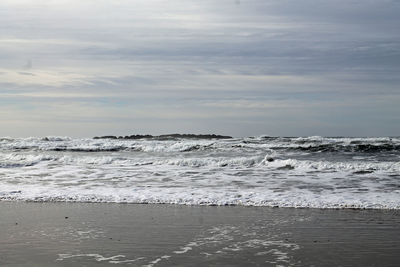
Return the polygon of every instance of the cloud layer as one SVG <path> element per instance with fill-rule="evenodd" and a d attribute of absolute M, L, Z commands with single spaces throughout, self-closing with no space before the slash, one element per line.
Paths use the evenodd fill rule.
<path fill-rule="evenodd" d="M 400 75 L 400 2 L 387 0 L 291 1 L 287 0 L 197 1 L 160 0 L 121 1 L 117 0 L 55 1 L 10 0 L 0 2 L 0 119 L 2 136 L 54 135 L 89 136 L 103 134 L 116 134 L 184 132 L 203 133 L 213 132 L 238 136 L 263 134 L 293 136 L 300 135 L 400 135 Z"/>

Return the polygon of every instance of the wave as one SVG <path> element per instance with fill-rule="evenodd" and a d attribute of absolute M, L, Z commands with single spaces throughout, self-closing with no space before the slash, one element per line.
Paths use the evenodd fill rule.
<path fill-rule="evenodd" d="M 357 144 L 351 143 L 350 145 L 332 144 L 328 144 L 312 145 L 306 146 L 290 147 L 290 148 L 299 150 L 303 151 L 314 152 L 361 152 L 372 153 L 381 152 L 396 151 L 400 151 L 400 144 L 382 143 L 384 144 Z"/>
<path fill-rule="evenodd" d="M 116 146 L 112 147 L 55 147 L 47 149 L 45 150 L 50 151 L 56 151 L 75 152 L 114 152 L 119 151 L 128 150 L 128 148 L 121 146 Z"/>
<path fill-rule="evenodd" d="M 28 185 L 26 190 L 4 191 L 0 191 L 0 200 L 15 201 L 52 202 L 74 202 L 97 203 L 116 203 L 149 204 L 201 205 L 212 206 L 251 206 L 274 207 L 306 208 L 339 209 L 400 209 L 400 202 L 398 201 L 397 194 L 369 194 L 359 195 L 356 199 L 349 194 L 341 193 L 327 194 L 323 196 L 304 191 L 302 192 L 295 192 L 277 193 L 267 189 L 259 190 L 243 190 L 239 193 L 237 192 L 212 189 L 183 189 L 159 188 L 155 189 L 149 188 L 142 189 L 126 188 L 110 189 L 102 191 L 84 190 L 79 191 L 67 189 L 61 190 L 44 188 L 32 190 Z"/>
<path fill-rule="evenodd" d="M 100 166 L 113 164 L 117 166 L 143 166 L 147 165 L 158 166 L 194 167 L 207 169 L 216 167 L 223 168 L 244 168 L 258 170 L 290 171 L 299 173 L 316 172 L 347 172 L 355 174 L 364 174 L 376 172 L 381 172 L 400 173 L 400 161 L 386 162 L 377 162 L 355 161 L 338 162 L 307 160 L 289 159 L 283 159 L 275 158 L 275 154 L 272 152 L 265 155 L 246 157 L 186 157 L 164 158 L 138 158 L 130 156 L 90 156 L 87 154 L 82 156 L 46 154 L 35 155 L 29 154 L 18 154 L 14 153 L 8 154 L 0 154 L 0 168 L 9 168 L 26 167 L 48 162 L 61 164 L 76 165 L 96 165 Z"/>
<path fill-rule="evenodd" d="M 328 152 L 329 153 L 361 153 L 400 152 L 400 138 L 336 138 L 314 137 L 301 138 L 279 137 L 271 137 L 263 136 L 255 138 L 228 139 L 218 140 L 195 140 L 191 139 L 183 140 L 141 140 L 119 139 L 72 139 L 68 137 L 48 137 L 41 138 L 26 138 L 14 139 L 4 138 L 0 140 L 0 151 L 14 150 L 15 151 L 38 151 L 83 152 L 106 152 L 127 151 L 150 152 L 180 152 L 184 153 L 202 151 L 227 151 L 232 152 L 244 150 L 265 151 L 271 150 L 282 151 L 296 151 L 314 153 Z"/>
<path fill-rule="evenodd" d="M 266 136 L 217 140 L 184 139 L 168 140 L 82 139 L 49 136 L 41 138 L 0 138 L 0 200 L 50 201 L 103 202 L 128 203 L 160 203 L 194 205 L 227 205 L 336 208 L 400 208 L 399 192 L 400 162 L 400 138 L 375 138 L 277 137 Z"/>
<path fill-rule="evenodd" d="M 215 143 L 211 141 L 204 140 L 194 141 L 173 141 L 135 140 L 119 140 L 107 139 L 103 140 L 83 139 L 75 139 L 55 137 L 46 137 L 44 138 L 7 139 L 0 141 L 0 151 L 48 151 L 71 152 L 105 152 L 128 151 L 155 152 L 189 152 L 217 148 L 218 145 L 213 146 Z"/>
<path fill-rule="evenodd" d="M 246 138 L 236 145 L 236 147 L 249 148 L 258 148 L 262 147 L 277 150 L 288 150 L 310 152 L 349 152 L 358 153 L 356 152 L 365 153 L 390 152 L 400 152 L 400 138 L 388 138 L 384 137 L 376 138 L 327 138 L 316 136 L 317 137 L 297 138 L 281 137 L 255 138 Z"/>
<path fill-rule="evenodd" d="M 34 155 L 8 154 L 4 155 L 0 155 L 0 168 L 13 168 L 24 167 L 33 166 L 39 163 L 47 161 L 52 161 L 57 160 L 57 157 L 52 156 L 48 155 Z"/>
<path fill-rule="evenodd" d="M 156 161 L 151 164 L 156 165 L 173 165 L 177 166 L 200 167 L 240 167 L 249 168 L 255 166 L 259 166 L 263 163 L 264 157 L 260 156 L 256 156 L 254 157 L 248 157 L 226 158 L 190 158 L 170 159 L 166 160 Z"/>
<path fill-rule="evenodd" d="M 388 172 L 394 172 L 392 173 L 400 172 L 400 162 L 340 162 L 318 161 L 301 160 L 291 159 L 275 159 L 268 155 L 264 157 L 260 156 L 250 157 L 242 157 L 230 159 L 222 158 L 208 158 L 204 159 L 198 158 L 170 159 L 172 160 L 155 161 L 150 164 L 155 165 L 170 165 L 196 167 L 228 167 L 251 168 L 279 170 L 290 170 L 304 172 L 326 171 L 335 172 L 343 171 L 352 172 L 359 172 L 357 174 L 377 172 L 381 171 Z"/>
<path fill-rule="evenodd" d="M 298 170 L 306 172 L 321 171 L 325 171 L 338 172 L 340 171 L 357 172 L 360 174 L 364 171 L 364 173 L 371 173 L 377 171 L 394 172 L 392 173 L 400 172 L 400 162 L 361 162 L 357 161 L 351 162 L 340 162 L 318 161 L 303 160 L 289 159 L 283 160 L 277 160 L 270 162 L 264 160 L 263 163 L 267 166 L 280 170 Z"/>
<path fill-rule="evenodd" d="M 66 141 L 72 141 L 73 139 L 69 137 L 65 136 L 49 136 L 41 138 L 41 141 L 55 142 Z"/>

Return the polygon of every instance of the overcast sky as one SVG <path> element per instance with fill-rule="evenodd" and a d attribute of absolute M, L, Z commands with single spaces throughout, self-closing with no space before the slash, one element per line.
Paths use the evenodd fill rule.
<path fill-rule="evenodd" d="M 400 1 L 394 0 L 196 0 L 0 0 L 0 136 L 30 136 L 67 135 L 77 137 L 111 134 L 216 133 L 237 136 L 251 136 L 263 134 L 285 136 L 321 135 L 326 136 L 400 136 Z"/>

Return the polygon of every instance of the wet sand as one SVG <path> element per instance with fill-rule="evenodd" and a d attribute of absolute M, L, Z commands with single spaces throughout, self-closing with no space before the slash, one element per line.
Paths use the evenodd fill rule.
<path fill-rule="evenodd" d="M 253 207 L 221 207 L 158 205 L 59 203 L 0 202 L 0 266 L 398 266 L 400 262 L 400 212 L 393 210 L 330 210 Z"/>

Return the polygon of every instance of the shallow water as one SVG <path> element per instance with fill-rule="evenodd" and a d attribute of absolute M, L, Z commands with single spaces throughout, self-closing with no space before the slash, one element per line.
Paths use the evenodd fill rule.
<path fill-rule="evenodd" d="M 106 139 L 73 139 L 66 137 L 24 138 L 19 139 L 7 138 L 0 139 L 0 199 L 5 200 L 99 202 L 134 203 L 159 203 L 199 205 L 245 205 L 286 207 L 349 208 L 400 209 L 400 139 L 387 137 L 371 138 L 276 137 L 260 136 L 261 137 L 217 140 L 212 139 L 204 140 L 173 138 L 165 140 L 150 139 L 140 140 Z"/>

